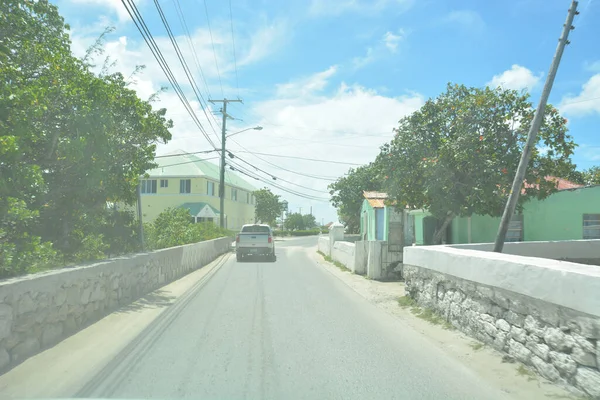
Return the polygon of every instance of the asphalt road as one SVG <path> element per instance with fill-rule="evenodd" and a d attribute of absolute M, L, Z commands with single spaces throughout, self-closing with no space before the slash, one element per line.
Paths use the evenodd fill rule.
<path fill-rule="evenodd" d="M 238 263 L 232 256 L 203 287 L 193 290 L 172 306 L 142 335 L 78 393 L 78 397 L 94 397 L 152 399 L 493 399 L 506 398 L 504 393 L 488 385 L 472 371 L 429 343 L 423 336 L 367 301 L 310 259 L 310 253 L 315 251 L 316 237 L 277 242 L 278 261 L 274 263 L 246 262 Z"/>

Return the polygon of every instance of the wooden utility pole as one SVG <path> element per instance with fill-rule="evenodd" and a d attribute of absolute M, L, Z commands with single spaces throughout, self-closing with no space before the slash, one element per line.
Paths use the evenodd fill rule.
<path fill-rule="evenodd" d="M 225 216 L 224 210 L 225 190 L 225 165 L 226 143 L 226 126 L 227 118 L 230 117 L 227 113 L 227 104 L 231 102 L 238 102 L 242 103 L 242 99 L 234 100 L 223 99 L 221 100 L 210 100 L 208 101 L 214 104 L 219 102 L 223 103 L 222 114 L 222 128 L 221 149 L 220 172 L 220 183 L 219 187 L 220 207 L 220 227 L 225 228 L 224 216 Z"/>
<path fill-rule="evenodd" d="M 577 9 L 578 1 L 572 1 L 565 24 L 564 24 L 561 36 L 545 82 L 544 88 L 529 131 L 527 141 L 522 153 L 518 168 L 514 178 L 510 193 L 502 217 L 495 242 L 494 249 L 495 252 L 502 252 L 508 228 L 516 207 L 526 173 L 532 150 L 535 146 L 537 141 L 537 133 L 543 121 L 546 106 L 565 46 L 570 43 L 568 39 L 569 32 L 575 28 L 572 25 L 575 15 L 578 14 Z"/>

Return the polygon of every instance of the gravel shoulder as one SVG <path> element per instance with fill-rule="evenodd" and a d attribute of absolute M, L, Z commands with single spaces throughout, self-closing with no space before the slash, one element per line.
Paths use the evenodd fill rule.
<path fill-rule="evenodd" d="M 418 317 L 412 312 L 410 307 L 401 307 L 398 302 L 398 298 L 405 296 L 405 286 L 403 282 L 383 282 L 370 280 L 362 276 L 345 271 L 326 261 L 317 253 L 315 248 L 305 249 L 312 260 L 351 288 L 360 295 L 424 336 L 435 346 L 441 349 L 449 355 L 467 366 L 491 385 L 499 388 L 515 399 L 581 399 L 562 387 L 557 386 L 525 368 L 519 363 L 503 362 L 503 354 L 464 334 L 457 330 L 447 329 L 442 325 L 437 325 Z"/>

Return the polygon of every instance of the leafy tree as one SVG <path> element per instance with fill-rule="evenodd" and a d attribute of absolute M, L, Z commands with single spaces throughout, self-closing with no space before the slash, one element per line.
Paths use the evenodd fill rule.
<path fill-rule="evenodd" d="M 363 191 L 380 191 L 383 187 L 382 175 L 378 163 L 372 163 L 367 165 L 356 168 L 351 168 L 346 175 L 340 178 L 335 182 L 329 185 L 332 205 L 337 208 L 339 219 L 347 228 L 349 232 L 358 232 L 360 225 L 360 211 L 364 200 Z"/>
<path fill-rule="evenodd" d="M 306 214 L 302 216 L 303 220 L 304 229 L 312 229 L 316 227 L 317 226 L 315 216 L 311 214 Z"/>
<path fill-rule="evenodd" d="M 22 272 L 24 268 L 14 265 L 15 261 L 35 252 L 32 248 L 40 249 L 40 262 L 45 262 L 57 249 L 67 261 L 99 257 L 116 249 L 115 243 L 129 241 L 112 239 L 106 236 L 129 231 L 131 221 L 127 218 L 117 218 L 107 207 L 107 202 L 133 203 L 139 176 L 152 167 L 156 143 L 169 141 L 172 123 L 164 118 L 166 110 L 153 110 L 151 104 L 138 98 L 136 92 L 128 88 L 128 82 L 120 73 L 108 74 L 106 68 L 99 77 L 90 72 L 90 59 L 80 60 L 71 55 L 68 27 L 58 13 L 57 8 L 46 0 L 32 1 L 7 0 L 0 3 L 0 250 L 1 268 L 7 268 L 10 253 L 11 269 Z"/>
<path fill-rule="evenodd" d="M 280 217 L 284 206 L 280 200 L 280 196 L 272 193 L 270 189 L 264 188 L 253 192 L 256 201 L 255 208 L 255 222 L 262 222 L 274 226 L 278 217 Z"/>
<path fill-rule="evenodd" d="M 302 214 L 298 213 L 289 213 L 286 217 L 285 221 L 285 225 L 286 229 L 291 230 L 302 230 L 306 229 L 305 222 L 305 221 Z"/>
<path fill-rule="evenodd" d="M 582 172 L 582 178 L 583 182 L 581 183 L 588 185 L 600 185 L 600 166 L 594 166 Z"/>
<path fill-rule="evenodd" d="M 421 109 L 400 121 L 393 140 L 382 147 L 378 162 L 386 172 L 385 183 L 390 200 L 395 200 L 398 207 L 426 208 L 440 221 L 433 237 L 435 243 L 440 243 L 446 228 L 455 216 L 467 216 L 473 214 L 501 216 L 506 201 L 534 112 L 527 94 L 521 94 L 513 90 L 469 88 L 461 85 L 448 85 L 447 91 L 435 99 L 429 99 Z M 570 157 L 575 146 L 567 132 L 566 121 L 553 106 L 547 105 L 545 112 L 545 118 L 538 135 L 538 145 L 546 147 L 546 151 L 540 152 L 537 147 L 533 151 L 525 179 L 530 184 L 523 188 L 524 193 L 520 198 L 520 206 L 530 198 L 543 199 L 556 190 L 555 183 L 544 178 L 548 176 L 563 176 L 570 171 Z"/>

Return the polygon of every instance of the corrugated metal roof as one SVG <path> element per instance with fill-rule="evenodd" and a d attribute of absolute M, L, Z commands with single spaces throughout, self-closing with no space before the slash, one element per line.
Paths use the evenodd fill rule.
<path fill-rule="evenodd" d="M 159 166 L 152 170 L 146 171 L 151 178 L 180 177 L 203 177 L 218 181 L 220 180 L 219 171 L 219 166 L 203 159 L 193 154 L 189 154 L 182 150 L 179 150 L 165 155 L 174 155 L 170 157 L 161 157 L 154 160 Z M 225 181 L 227 185 L 237 187 L 249 191 L 254 191 L 257 189 L 231 171 L 226 170 L 225 177 Z"/>
<path fill-rule="evenodd" d="M 387 197 L 388 197 L 386 193 L 373 191 L 363 191 L 363 196 L 367 199 L 387 199 Z"/>
<path fill-rule="evenodd" d="M 376 208 L 384 208 L 385 206 L 385 201 L 388 197 L 386 193 L 381 192 L 369 191 L 363 191 L 363 195 L 368 202 L 371 207 Z"/>

